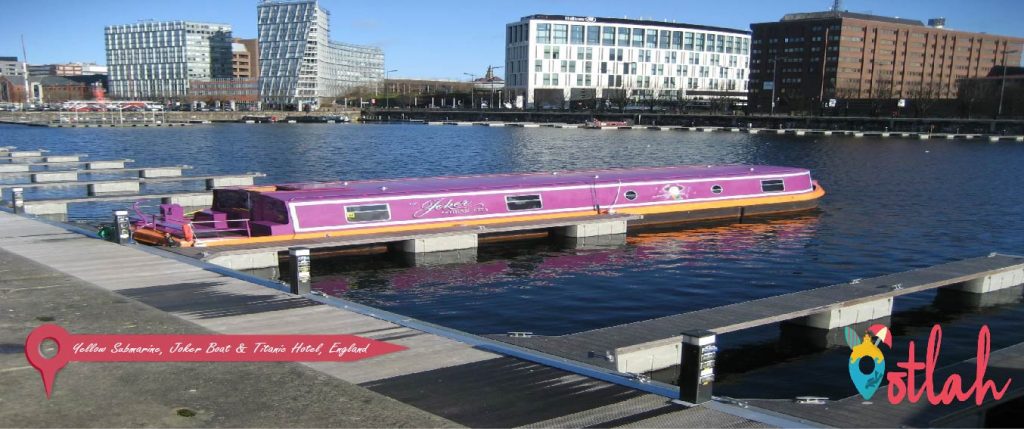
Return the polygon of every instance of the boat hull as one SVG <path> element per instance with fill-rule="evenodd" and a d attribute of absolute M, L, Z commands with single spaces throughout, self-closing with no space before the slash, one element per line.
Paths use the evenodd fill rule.
<path fill-rule="evenodd" d="M 441 221 L 411 225 L 397 225 L 345 230 L 321 231 L 309 233 L 203 240 L 202 245 L 211 247 L 263 243 L 271 243 L 302 240 L 382 234 L 394 234 L 444 229 L 505 224 L 516 222 L 536 222 L 586 216 L 599 217 L 614 213 L 638 215 L 642 217 L 628 224 L 633 227 L 651 226 L 713 220 L 736 219 L 741 220 L 745 217 L 811 210 L 817 207 L 819 199 L 825 195 L 824 189 L 817 183 L 811 193 L 781 196 L 768 196 L 702 203 L 688 202 L 669 205 L 631 208 L 579 211 L 495 218 L 467 219 L 456 221 Z"/>

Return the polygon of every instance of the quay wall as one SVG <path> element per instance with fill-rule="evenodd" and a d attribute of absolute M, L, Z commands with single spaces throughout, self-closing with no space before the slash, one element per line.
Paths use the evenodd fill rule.
<path fill-rule="evenodd" d="M 504 110 L 386 109 L 369 109 L 361 112 L 363 122 L 436 121 L 565 123 L 579 124 L 594 118 L 609 121 L 627 121 L 634 125 L 665 126 L 757 128 L 762 129 L 805 129 L 871 131 L 896 131 L 938 133 L 1024 134 L 1024 120 L 1014 119 L 983 119 L 884 117 L 763 115 L 676 113 L 641 111 L 631 110 L 626 112 L 606 111 L 550 111 Z"/>

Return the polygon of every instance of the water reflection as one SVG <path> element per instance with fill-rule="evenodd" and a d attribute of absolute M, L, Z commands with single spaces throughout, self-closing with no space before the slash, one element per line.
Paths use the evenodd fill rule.
<path fill-rule="evenodd" d="M 619 319 L 624 322 L 650 318 L 647 306 L 657 302 L 662 313 L 669 314 L 711 306 L 715 300 L 708 300 L 707 278 L 713 283 L 715 275 L 738 269 L 755 270 L 767 263 L 754 255 L 767 255 L 776 260 L 786 260 L 791 252 L 801 250 L 815 234 L 818 218 L 815 214 L 792 218 L 775 218 L 734 225 L 722 224 L 644 232 L 627 237 L 613 237 L 589 244 L 557 239 L 482 247 L 475 263 L 404 267 L 409 261 L 398 255 L 366 257 L 329 261 L 318 261 L 314 287 L 329 294 L 384 307 L 399 313 L 432 320 L 440 313 L 458 315 L 467 307 L 491 307 L 490 313 L 561 314 L 556 318 L 530 318 L 516 324 L 528 324 L 534 332 L 565 333 L 594 328 L 593 313 L 584 310 L 589 307 L 614 306 L 616 313 L 630 312 L 634 317 Z M 479 319 L 452 317 L 445 322 L 454 327 L 478 333 L 503 332 L 504 326 Z M 710 254 L 730 254 L 729 258 L 707 259 Z M 636 279 L 665 278 L 644 284 Z M 770 292 L 756 290 L 747 294 L 762 296 Z M 589 302 L 590 299 L 604 299 L 605 303 Z M 579 308 L 578 314 L 567 309 Z"/>

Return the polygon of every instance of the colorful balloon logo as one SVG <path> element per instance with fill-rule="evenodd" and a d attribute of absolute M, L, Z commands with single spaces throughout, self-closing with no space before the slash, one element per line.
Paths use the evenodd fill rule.
<path fill-rule="evenodd" d="M 884 376 L 885 370 L 885 360 L 881 350 L 877 347 L 879 343 L 885 343 L 890 349 L 892 342 L 888 327 L 877 323 L 868 328 L 862 341 L 853 329 L 846 327 L 844 332 L 846 341 L 852 350 L 848 363 L 848 370 L 855 387 L 865 400 L 870 400 L 879 387 Z M 860 361 L 866 357 L 870 358 L 873 365 L 872 370 L 868 373 L 864 373 L 861 368 Z M 871 339 L 873 335 L 876 339 L 873 343 Z"/>

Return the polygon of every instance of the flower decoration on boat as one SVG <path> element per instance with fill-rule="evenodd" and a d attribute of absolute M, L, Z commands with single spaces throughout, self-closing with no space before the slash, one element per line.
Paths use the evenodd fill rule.
<path fill-rule="evenodd" d="M 681 200 L 687 198 L 688 189 L 686 186 L 674 184 L 670 184 L 663 187 L 657 197 L 661 199 L 674 200 Z"/>

